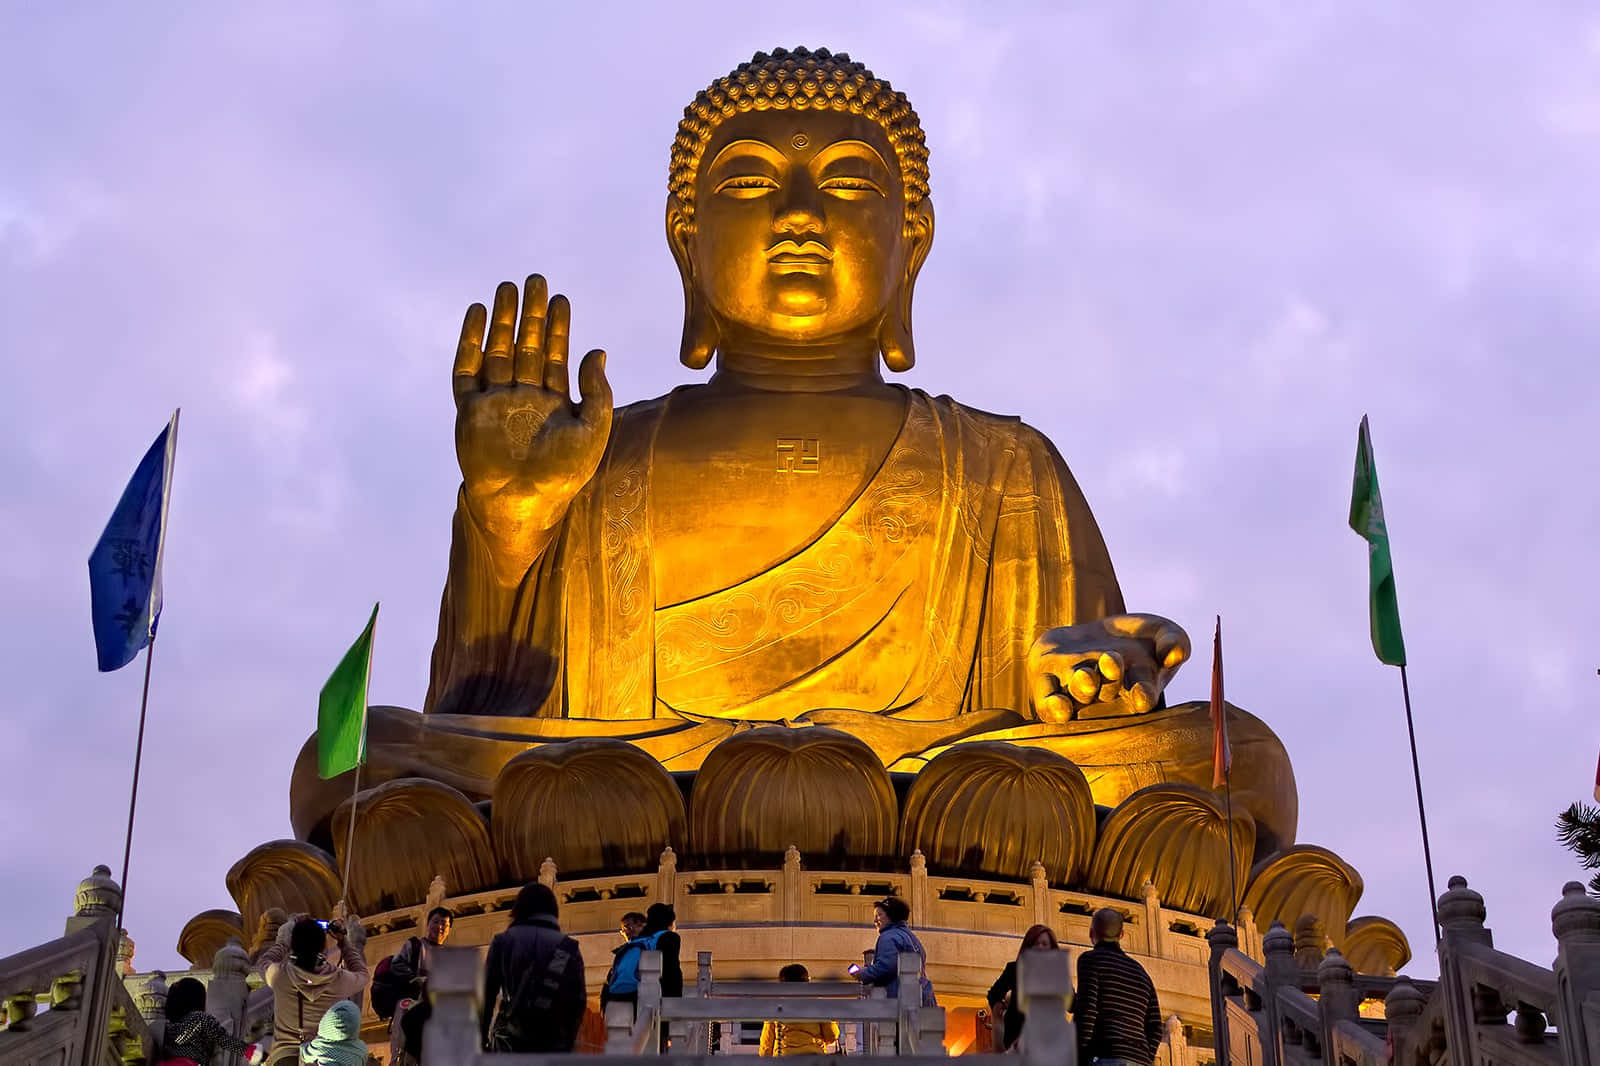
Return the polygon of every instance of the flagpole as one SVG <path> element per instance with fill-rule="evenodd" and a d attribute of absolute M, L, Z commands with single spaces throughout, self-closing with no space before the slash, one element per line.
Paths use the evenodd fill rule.
<path fill-rule="evenodd" d="M 366 755 L 366 730 L 369 699 L 371 669 L 375 631 L 372 639 L 368 641 L 367 652 L 366 679 L 362 687 L 361 702 L 361 718 L 352 796 L 352 806 L 347 833 L 347 843 L 341 890 L 341 900 L 348 912 L 348 883 L 352 864 L 354 835 L 360 787 L 360 771 Z M 375 623 L 378 608 L 375 604 L 372 623 Z"/>
<path fill-rule="evenodd" d="M 146 720 L 155 635 L 152 631 L 146 650 L 146 663 L 144 672 L 143 685 L 127 826 L 125 838 L 125 850 L 120 883 L 121 897 L 118 908 L 114 939 L 120 939 L 123 915 L 127 896 L 127 884 L 131 855 L 131 849 Z"/>
<path fill-rule="evenodd" d="M 353 842 L 360 784 L 361 764 L 358 760 L 354 773 L 354 784 L 352 794 L 352 805 L 347 834 L 347 843 L 341 888 L 340 901 L 348 906 L 347 891 L 353 853 Z"/>
<path fill-rule="evenodd" d="M 1430 907 L 1436 944 L 1440 942 L 1441 936 L 1437 905 L 1438 894 L 1436 890 L 1425 810 L 1409 689 L 1406 664 L 1399 665 L 1415 784 L 1426 872 L 1428 883 Z"/>
<path fill-rule="evenodd" d="M 1231 799 L 1231 766 L 1224 771 L 1226 815 L 1225 833 L 1228 844 L 1228 862 L 1232 908 L 1229 924 L 1237 926 L 1239 907 L 1237 888 L 1236 861 L 1234 838 L 1232 833 L 1233 823 Z"/>

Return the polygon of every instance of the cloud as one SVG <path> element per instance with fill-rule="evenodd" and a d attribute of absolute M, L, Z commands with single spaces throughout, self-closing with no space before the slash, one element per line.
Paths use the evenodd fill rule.
<path fill-rule="evenodd" d="M 1392 532 L 1439 876 L 1464 871 L 1487 896 L 1497 944 L 1537 960 L 1551 953 L 1546 908 L 1577 869 L 1548 831 L 1555 812 L 1588 794 L 1596 747 L 1589 648 L 1600 503 L 1587 469 L 1600 402 L 1593 338 L 1600 335 L 1596 21 L 1580 12 L 1531 19 L 1492 7 L 1236 3 L 1152 16 L 1138 8 L 944 4 L 813 13 L 800 33 L 790 10 L 766 9 L 685 32 L 670 12 L 593 5 L 547 12 L 493 5 L 472 17 L 415 3 L 377 21 L 338 10 L 251 6 L 197 15 L 39 8 L 15 19 L 0 94 L 35 103 L 0 114 L 7 164 L 0 192 L 0 348 L 9 358 L 0 441 L 8 491 L 0 496 L 0 660 L 9 684 L 0 772 L 22 804 L 0 847 L 24 858 L 5 876 L 0 955 L 56 931 L 78 878 L 121 853 L 120 802 L 128 781 L 138 678 L 92 672 L 82 563 L 138 453 L 175 405 L 185 409 L 163 627 L 128 915 L 145 965 L 173 965 L 177 930 L 193 912 L 228 903 L 222 875 L 252 845 L 285 834 L 287 773 L 311 723 L 316 690 L 376 598 L 385 602 L 374 696 L 416 707 L 425 688 L 456 488 L 448 369 L 465 305 L 537 268 L 574 301 L 574 347 L 606 346 L 619 399 L 653 396 L 696 377 L 675 361 L 682 295 L 660 235 L 666 148 L 685 101 L 752 51 L 802 37 L 849 51 L 910 95 L 928 132 L 940 235 L 917 292 L 918 367 L 903 380 L 988 410 L 1019 414 L 1053 439 L 1087 493 L 1131 603 L 1181 620 L 1200 641 L 1218 612 L 1228 628 L 1230 694 L 1279 732 L 1296 763 L 1304 839 L 1334 847 L 1365 875 L 1363 911 L 1393 915 L 1420 949 L 1428 937 L 1398 681 L 1366 647 L 1364 549 L 1344 524 L 1357 419 L 1372 414 Z M 1179 694 L 1204 693 L 1204 667 L 1180 675 Z"/>

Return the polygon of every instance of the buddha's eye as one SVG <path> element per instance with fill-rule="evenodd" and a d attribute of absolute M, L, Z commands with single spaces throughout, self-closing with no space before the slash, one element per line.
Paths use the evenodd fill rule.
<path fill-rule="evenodd" d="M 838 198 L 850 200 L 861 199 L 871 196 L 884 196 L 883 189 L 875 182 L 866 178 L 850 176 L 838 176 L 824 179 L 819 185 L 820 189 Z"/>
<path fill-rule="evenodd" d="M 724 194 L 735 198 L 746 199 L 758 197 L 779 188 L 777 181 L 769 176 L 747 174 L 733 176 L 725 179 L 717 185 L 713 191 L 717 194 Z"/>

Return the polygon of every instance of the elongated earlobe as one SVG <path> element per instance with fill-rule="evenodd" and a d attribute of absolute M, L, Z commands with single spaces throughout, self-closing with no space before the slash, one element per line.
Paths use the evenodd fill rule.
<path fill-rule="evenodd" d="M 910 292 L 906 290 L 901 298 L 896 299 L 895 304 L 885 315 L 879 330 L 878 341 L 885 365 L 890 371 L 903 372 L 909 370 L 915 363 L 914 341 L 910 321 Z"/>
<path fill-rule="evenodd" d="M 712 359 L 720 339 L 714 317 L 699 292 L 694 273 L 691 247 L 693 228 L 674 197 L 669 196 L 665 217 L 668 242 L 682 279 L 684 299 L 684 321 L 680 347 L 680 362 L 692 369 L 703 369 Z"/>
<path fill-rule="evenodd" d="M 891 371 L 903 373 L 915 364 L 915 351 L 912 327 L 912 304 L 916 280 L 931 248 L 934 232 L 934 218 L 931 200 L 924 198 L 918 206 L 907 230 L 908 245 L 905 272 L 899 288 L 879 327 L 878 342 L 885 365 Z"/>
<path fill-rule="evenodd" d="M 680 362 L 692 369 L 702 369 L 707 366 L 715 353 L 719 339 L 717 328 L 714 319 L 693 285 L 692 278 L 685 278 L 685 316 L 680 348 Z"/>

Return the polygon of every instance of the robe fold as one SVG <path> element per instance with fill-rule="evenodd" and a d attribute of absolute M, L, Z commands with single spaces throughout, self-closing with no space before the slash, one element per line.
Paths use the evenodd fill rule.
<path fill-rule="evenodd" d="M 1048 439 L 1020 422 L 909 389 L 904 422 L 886 457 L 832 524 L 761 574 L 679 604 L 657 602 L 651 490 L 656 432 L 671 408 L 671 395 L 619 409 L 602 465 L 565 515 L 554 539 L 514 588 L 497 582 L 486 539 L 459 498 L 425 713 L 450 715 L 638 719 L 789 721 L 815 709 L 836 708 L 920 720 L 940 720 L 987 707 L 1029 713 L 1028 651 L 1043 630 L 1123 613 L 1123 603 L 1102 538 L 1077 484 Z"/>

